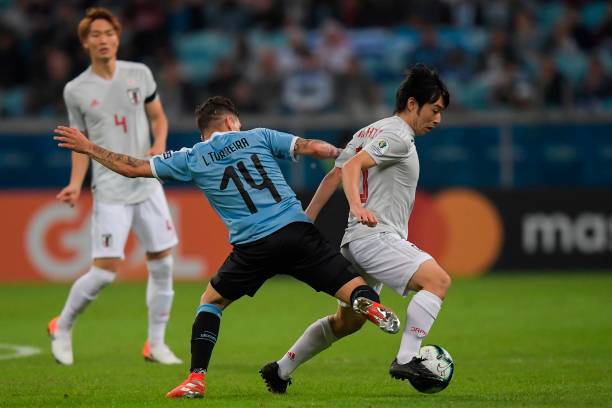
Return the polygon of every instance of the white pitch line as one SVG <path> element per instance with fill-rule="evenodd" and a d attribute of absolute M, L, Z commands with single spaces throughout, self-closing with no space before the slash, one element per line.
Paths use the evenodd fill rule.
<path fill-rule="evenodd" d="M 20 345 L 4 344 L 0 344 L 0 360 L 5 360 L 24 357 L 35 355 L 41 353 L 40 349 L 35 347 Z M 9 355 L 2 352 L 3 350 L 9 350 Z"/>

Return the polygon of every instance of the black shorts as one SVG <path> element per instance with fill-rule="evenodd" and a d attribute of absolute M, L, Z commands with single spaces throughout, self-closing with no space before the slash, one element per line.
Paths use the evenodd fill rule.
<path fill-rule="evenodd" d="M 333 296 L 343 285 L 358 276 L 353 270 L 351 265 L 337 250 L 332 248 L 330 244 L 313 224 L 302 222 L 294 222 L 265 237 L 251 243 L 235 245 L 232 251 L 211 281 L 212 286 L 226 299 L 235 300 L 246 294 L 252 297 L 266 280 L 278 274 L 287 274 L 309 285 L 317 291 L 322 291 Z"/>

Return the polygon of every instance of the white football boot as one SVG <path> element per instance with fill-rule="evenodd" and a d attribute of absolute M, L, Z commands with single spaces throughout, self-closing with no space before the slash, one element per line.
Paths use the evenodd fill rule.
<path fill-rule="evenodd" d="M 47 327 L 48 333 L 51 338 L 51 350 L 54 357 L 57 362 L 64 365 L 73 365 L 72 336 L 71 331 L 60 330 L 57 326 L 57 322 L 60 317 L 55 317 L 49 322 Z"/>
<path fill-rule="evenodd" d="M 158 345 L 154 347 L 151 346 L 148 340 L 144 343 L 143 351 L 143 355 L 146 361 L 155 362 L 167 365 L 180 364 L 184 362 L 176 356 L 169 348 L 166 344 Z"/>

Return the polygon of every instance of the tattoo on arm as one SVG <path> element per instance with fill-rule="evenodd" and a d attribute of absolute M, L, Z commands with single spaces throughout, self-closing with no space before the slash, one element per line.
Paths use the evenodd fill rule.
<path fill-rule="evenodd" d="M 298 138 L 295 145 L 295 154 L 310 155 L 319 158 L 333 158 L 337 157 L 339 153 L 338 149 L 334 146 L 322 140 Z"/>
<path fill-rule="evenodd" d="M 96 145 L 94 145 L 92 157 L 106 167 L 116 172 L 125 176 L 131 177 L 135 176 L 135 171 L 148 163 L 148 161 L 137 159 L 131 156 L 112 152 Z"/>

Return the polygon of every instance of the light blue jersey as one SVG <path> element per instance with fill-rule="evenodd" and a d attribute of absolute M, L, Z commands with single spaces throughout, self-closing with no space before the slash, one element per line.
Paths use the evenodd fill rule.
<path fill-rule="evenodd" d="M 311 222 L 303 210 L 293 191 L 288 185 L 275 159 L 295 159 L 293 152 L 296 136 L 264 128 L 258 128 L 247 131 L 229 132 L 216 132 L 210 139 L 179 151 L 169 152 L 153 157 L 150 161 L 153 174 L 162 182 L 167 180 L 190 181 L 202 190 L 212 206 L 228 227 L 231 244 L 242 244 L 254 241 L 267 236 L 292 222 Z"/>

